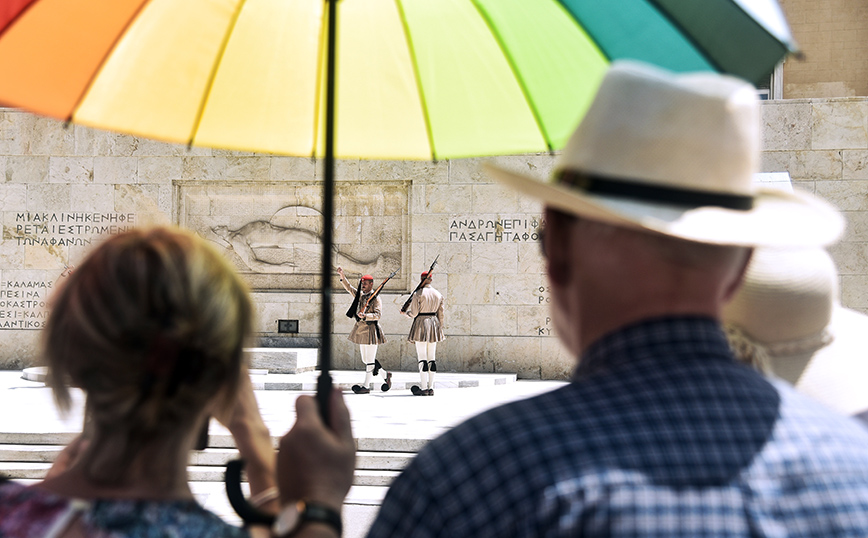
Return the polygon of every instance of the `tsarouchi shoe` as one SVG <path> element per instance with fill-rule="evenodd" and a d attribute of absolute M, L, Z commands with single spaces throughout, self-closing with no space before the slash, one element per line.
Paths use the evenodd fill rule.
<path fill-rule="evenodd" d="M 426 395 L 426 391 L 422 389 L 417 385 L 413 385 L 410 390 L 413 395 L 418 396 L 424 396 Z"/>
<path fill-rule="evenodd" d="M 358 385 L 353 385 L 352 389 L 355 394 L 368 394 L 370 393 L 370 389 L 366 387 Z"/>
<path fill-rule="evenodd" d="M 428 389 L 424 391 L 426 396 L 433 396 L 434 394 L 434 390 L 432 389 Z"/>
<path fill-rule="evenodd" d="M 392 377 L 392 373 L 390 372 L 386 372 L 386 378 L 385 383 L 382 384 L 381 388 L 382 392 L 386 392 L 390 390 L 392 383 L 391 379 Z"/>

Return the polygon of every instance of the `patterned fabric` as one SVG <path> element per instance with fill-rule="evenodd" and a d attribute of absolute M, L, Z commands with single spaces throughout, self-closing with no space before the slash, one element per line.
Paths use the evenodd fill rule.
<path fill-rule="evenodd" d="M 79 519 L 89 538 L 250 538 L 246 530 L 229 525 L 193 501 L 161 501 L 99 500 L 91 503 L 82 513 Z M 44 538 L 59 518 L 69 511 L 71 504 L 69 500 L 36 488 L 27 488 L 13 482 L 1 482 L 0 487 L 0 538 Z"/>
<path fill-rule="evenodd" d="M 445 335 L 443 331 L 444 300 L 441 293 L 428 285 L 414 294 L 407 312 L 414 319 L 408 337 L 408 342 L 439 342 L 445 339 Z"/>
<path fill-rule="evenodd" d="M 643 322 L 610 335 L 595 344 L 581 360 L 572 383 L 559 390 L 496 408 L 473 418 L 428 444 L 392 485 L 369 535 L 373 537 L 598 536 L 621 537 L 868 537 L 868 430 L 852 419 L 834 414 L 778 381 L 771 381 L 733 359 L 718 323 L 706 318 L 667 318 Z"/>

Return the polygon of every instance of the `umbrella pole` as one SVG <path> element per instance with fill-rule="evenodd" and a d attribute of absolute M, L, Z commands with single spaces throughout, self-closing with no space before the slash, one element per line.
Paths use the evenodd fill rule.
<path fill-rule="evenodd" d="M 329 425 L 330 410 L 328 405 L 332 388 L 332 379 L 330 374 L 332 353 L 331 337 L 333 324 L 331 276 L 332 271 L 334 193 L 334 117 L 336 14 L 337 0 L 326 0 L 328 7 L 326 86 L 324 173 L 323 192 L 323 235 L 321 281 L 321 313 L 320 374 L 317 385 L 317 396 L 320 412 L 324 422 Z"/>

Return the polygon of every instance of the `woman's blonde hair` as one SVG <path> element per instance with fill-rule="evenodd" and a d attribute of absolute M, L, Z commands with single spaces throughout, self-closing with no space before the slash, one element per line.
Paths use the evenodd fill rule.
<path fill-rule="evenodd" d="M 92 446 L 111 440 L 114 450 L 106 451 L 88 466 L 94 479 L 111 483 L 117 475 L 113 470 L 140 445 L 154 438 L 186 434 L 216 395 L 223 395 L 222 406 L 230 406 L 239 380 L 243 346 L 251 330 L 252 307 L 246 287 L 226 261 L 200 237 L 178 228 L 161 227 L 124 233 L 112 237 L 92 252 L 57 292 L 44 335 L 45 356 L 52 373 L 49 381 L 60 409 L 69 409 L 70 397 L 66 382 L 83 389 L 87 396 L 87 416 L 102 439 L 92 439 Z"/>

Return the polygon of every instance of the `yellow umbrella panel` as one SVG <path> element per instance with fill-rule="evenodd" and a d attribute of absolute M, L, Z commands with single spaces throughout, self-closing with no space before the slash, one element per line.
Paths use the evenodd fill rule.
<path fill-rule="evenodd" d="M 0 71 L 21 84 L 0 83 L 0 102 L 96 127 L 178 143 L 301 156 L 323 156 L 325 4 L 306 0 L 37 0 L 0 35 Z M 383 159 L 429 159 L 544 151 L 561 146 L 584 110 L 608 62 L 592 40 L 558 1 L 495 0 L 341 0 L 337 7 L 335 156 Z M 71 88 L 66 99 L 39 95 L 38 87 Z M 52 61 L 61 51 L 62 61 Z"/>

